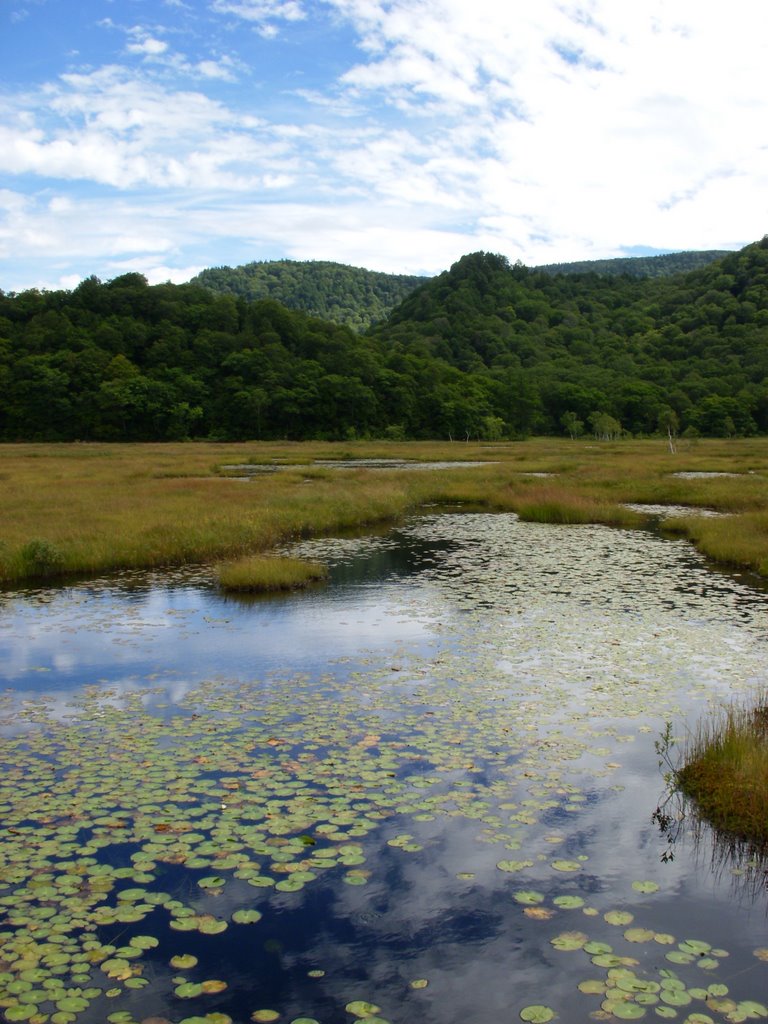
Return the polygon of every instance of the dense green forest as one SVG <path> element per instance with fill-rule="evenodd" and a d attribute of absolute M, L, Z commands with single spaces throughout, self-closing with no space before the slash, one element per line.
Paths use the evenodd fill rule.
<path fill-rule="evenodd" d="M 218 267 L 203 270 L 191 283 L 202 285 L 220 294 L 230 294 L 250 301 L 271 298 L 290 308 L 339 323 L 344 323 L 358 331 L 384 319 L 395 306 L 426 279 L 422 277 L 381 273 L 332 262 L 279 260 L 254 262 L 237 267 Z"/>
<path fill-rule="evenodd" d="M 359 332 L 384 321 L 392 310 L 428 278 L 375 272 L 334 262 L 278 260 L 254 262 L 233 268 L 225 266 L 205 269 L 190 282 L 202 285 L 219 294 L 231 295 L 251 301 L 272 298 L 289 308 L 298 310 L 338 323 L 345 323 Z M 696 269 L 728 254 L 724 251 L 713 250 L 702 252 L 682 252 L 649 257 L 633 257 L 584 262 L 555 264 L 534 268 L 551 274 L 598 273 L 604 275 L 627 275 L 635 277 L 661 277 Z"/>
<path fill-rule="evenodd" d="M 679 252 L 652 256 L 626 257 L 544 265 L 534 268 L 553 274 L 597 273 L 601 275 L 643 277 L 663 277 L 692 271 L 730 255 L 729 251 L 723 250 Z"/>
<path fill-rule="evenodd" d="M 504 257 L 481 252 L 465 256 L 446 272 L 423 283 L 394 310 L 388 320 L 362 335 L 343 325 L 291 310 L 272 299 L 253 301 L 216 294 L 198 284 L 149 286 L 140 274 L 127 274 L 105 283 L 90 277 L 73 290 L 0 295 L 0 439 L 108 439 L 416 437 L 497 439 L 535 433 L 652 434 L 670 431 L 722 436 L 768 432 L 768 238 L 688 274 L 653 279 L 586 274 L 556 275 L 510 264 Z"/>

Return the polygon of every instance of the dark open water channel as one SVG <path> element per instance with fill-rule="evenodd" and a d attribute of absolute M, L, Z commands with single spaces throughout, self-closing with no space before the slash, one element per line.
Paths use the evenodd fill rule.
<path fill-rule="evenodd" d="M 670 719 L 677 736 L 720 700 L 746 694 L 766 680 L 768 595 L 744 581 L 711 571 L 689 546 L 648 532 L 522 524 L 512 515 L 442 514 L 417 518 L 381 537 L 306 542 L 293 550 L 328 561 L 333 572 L 327 588 L 269 600 L 232 599 L 218 594 L 207 569 L 130 575 L 58 589 L 8 592 L 0 600 L 0 815 L 0 1003 L 8 1020 L 126 1024 L 151 1018 L 214 1024 L 264 1022 L 483 1024 L 517 1020 L 668 1019 L 697 1024 L 768 1017 L 768 900 L 761 866 L 724 858 L 705 831 L 695 842 L 688 818 L 666 863 L 667 842 L 651 818 L 664 789 L 653 744 Z"/>

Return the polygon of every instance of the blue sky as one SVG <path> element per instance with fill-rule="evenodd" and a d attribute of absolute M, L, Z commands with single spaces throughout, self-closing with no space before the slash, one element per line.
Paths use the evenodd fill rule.
<path fill-rule="evenodd" d="M 0 289 L 71 287 L 90 273 L 106 279 L 135 269 L 155 281 L 183 281 L 206 267 L 263 259 L 328 259 L 389 272 L 436 274 L 467 252 L 484 249 L 533 264 L 682 249 L 737 248 L 768 232 L 768 5 L 751 0 L 580 0 L 141 0 L 0 0 Z"/>

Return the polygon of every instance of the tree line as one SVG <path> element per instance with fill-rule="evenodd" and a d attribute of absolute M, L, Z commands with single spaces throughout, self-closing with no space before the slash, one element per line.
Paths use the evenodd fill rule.
<path fill-rule="evenodd" d="M 140 274 L 126 274 L 106 283 L 90 277 L 72 291 L 33 291 L 0 295 L 0 436 L 1 440 L 332 439 L 351 437 L 499 439 L 536 433 L 615 436 L 684 433 L 720 436 L 768 433 L 768 239 L 689 273 L 656 279 L 588 274 L 556 275 L 511 264 L 502 255 L 470 253 L 440 276 L 422 282 L 382 322 L 364 332 L 286 307 L 272 298 L 256 300 L 214 293 L 199 284 L 149 286 Z"/>

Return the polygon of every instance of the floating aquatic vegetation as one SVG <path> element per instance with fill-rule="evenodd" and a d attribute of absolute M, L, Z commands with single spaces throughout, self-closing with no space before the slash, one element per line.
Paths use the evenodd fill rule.
<path fill-rule="evenodd" d="M 750 620 L 736 639 L 716 616 L 740 617 L 745 609 L 714 586 L 714 597 L 692 596 L 695 622 L 679 625 L 668 565 L 658 560 L 628 598 L 609 585 L 660 541 L 631 536 L 625 551 L 607 531 L 586 527 L 567 567 L 554 549 L 523 548 L 522 528 L 513 517 L 498 517 L 482 534 L 482 545 L 461 550 L 456 533 L 491 517 L 433 522 L 431 594 L 406 587 L 382 618 L 429 623 L 417 643 L 346 654 L 319 668 L 199 680 L 173 691 L 155 678 L 89 686 L 64 699 L 0 700 L 5 726 L 0 747 L 0 878 L 0 997 L 6 1019 L 30 1020 L 37 1015 L 130 1024 L 137 1002 L 187 1022 L 344 1020 L 344 1013 L 370 1024 L 389 1012 L 349 993 L 385 1000 L 400 984 L 397 1022 L 410 1014 L 409 998 L 424 1003 L 423 1019 L 436 1020 L 452 997 L 438 959 L 460 900 L 480 920 L 496 915 L 569 969 L 587 956 L 607 1012 L 621 1019 L 697 1006 L 695 1012 L 757 1013 L 762 981 L 734 996 L 711 987 L 722 982 L 723 941 L 675 938 L 675 876 L 653 881 L 654 857 L 607 840 L 591 837 L 607 807 L 607 824 L 631 810 L 639 792 L 620 793 L 651 755 L 647 722 L 665 719 L 721 682 L 740 686 L 761 662 L 765 644 Z M 385 902 L 389 884 L 404 884 L 409 912 L 422 913 L 428 938 L 395 983 L 380 964 L 362 986 L 318 917 L 318 946 L 286 943 L 284 920 L 303 906 L 329 908 L 352 923 Z M 252 949 L 297 983 L 294 1000 L 249 981 L 247 1015 L 235 998 L 241 980 L 224 952 Z M 554 990 L 511 993 L 513 1015 L 544 1022 L 562 1013 Z M 453 903 L 443 919 L 417 905 L 432 876 Z M 686 981 L 644 970 L 651 954 Z M 123 643 L 128 629 L 102 612 L 105 625 Z M 211 615 L 210 632 L 235 635 L 222 617 Z M 400 927 L 404 961 L 409 955 L 410 924 Z M 615 878 L 611 861 L 632 854 Z M 566 591 L 578 584 L 584 592 L 576 603 Z M 530 582 L 550 575 L 548 590 Z"/>

